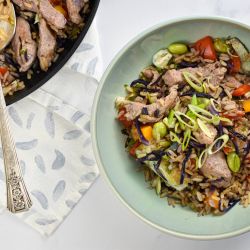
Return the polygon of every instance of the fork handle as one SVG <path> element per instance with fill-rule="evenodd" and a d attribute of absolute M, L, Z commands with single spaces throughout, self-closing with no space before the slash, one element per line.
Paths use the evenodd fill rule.
<path fill-rule="evenodd" d="M 8 115 L 6 111 L 6 106 L 5 99 L 3 93 L 2 87 L 0 85 L 0 131 L 3 154 L 5 173 L 6 178 L 7 200 L 7 208 L 13 213 L 21 212 L 26 211 L 32 206 L 32 202 L 26 188 L 19 163 L 13 138 L 11 134 L 9 124 Z"/>

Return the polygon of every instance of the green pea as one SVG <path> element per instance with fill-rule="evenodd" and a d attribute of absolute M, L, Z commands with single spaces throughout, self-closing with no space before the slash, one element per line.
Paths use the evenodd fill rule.
<path fill-rule="evenodd" d="M 223 53 L 227 53 L 228 51 L 228 45 L 221 39 L 215 39 L 214 43 L 214 47 L 217 52 Z"/>
<path fill-rule="evenodd" d="M 158 122 L 154 124 L 152 132 L 153 137 L 155 140 L 159 140 L 165 136 L 167 132 L 167 130 L 166 125 L 162 122 Z"/>
<path fill-rule="evenodd" d="M 240 165 L 241 165 L 239 156 L 234 152 L 232 152 L 227 155 L 227 160 L 228 166 L 232 172 L 236 172 L 235 173 L 239 171 L 240 169 Z"/>
<path fill-rule="evenodd" d="M 188 51 L 188 47 L 184 44 L 180 43 L 173 43 L 175 44 L 171 44 L 168 48 L 169 51 L 173 54 L 178 54 L 178 55 L 186 53 Z"/>

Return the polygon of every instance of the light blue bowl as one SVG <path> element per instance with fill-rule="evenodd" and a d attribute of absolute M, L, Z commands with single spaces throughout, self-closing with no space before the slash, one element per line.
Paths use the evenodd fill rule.
<path fill-rule="evenodd" d="M 250 230 L 250 208 L 243 208 L 239 205 L 234 207 L 231 211 L 222 216 L 206 216 L 198 217 L 196 213 L 187 208 L 168 206 L 166 200 L 158 197 L 153 190 L 149 190 L 144 180 L 143 174 L 136 172 L 137 163 L 129 157 L 124 148 L 124 137 L 120 134 L 121 127 L 115 119 L 116 113 L 114 106 L 114 101 L 117 96 L 124 96 L 125 94 L 123 85 L 137 78 L 141 69 L 150 64 L 152 56 L 157 50 L 167 47 L 171 43 L 177 41 L 182 41 L 193 42 L 202 37 L 209 35 L 216 37 L 221 37 L 234 36 L 239 37 L 250 49 L 250 27 L 230 19 L 219 17 L 198 17 L 196 18 L 190 18 L 180 19 L 163 23 L 152 28 L 142 33 L 134 39 L 121 50 L 111 63 L 104 75 L 97 91 L 93 107 L 91 127 L 94 151 L 97 162 L 102 174 L 109 183 L 116 194 L 131 211 L 140 218 L 149 224 L 165 232 L 181 237 L 196 239 L 217 239 L 235 236 Z"/>

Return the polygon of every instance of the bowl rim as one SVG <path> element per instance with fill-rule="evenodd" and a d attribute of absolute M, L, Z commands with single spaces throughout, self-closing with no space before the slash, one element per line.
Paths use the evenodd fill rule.
<path fill-rule="evenodd" d="M 242 22 L 236 20 L 232 18 L 219 16 L 205 16 L 196 15 L 192 16 L 188 16 L 179 18 L 169 19 L 168 21 L 164 21 L 145 29 L 140 33 L 133 38 L 122 47 L 119 52 L 115 54 L 105 71 L 98 86 L 94 99 L 91 112 L 91 121 L 90 125 L 92 142 L 92 146 L 97 164 L 101 174 L 104 178 L 110 187 L 123 204 L 135 215 L 143 221 L 149 225 L 163 232 L 180 238 L 198 240 L 213 240 L 229 238 L 245 233 L 250 231 L 250 225 L 234 231 L 215 235 L 210 235 L 206 234 L 202 235 L 185 233 L 174 230 L 168 229 L 146 218 L 135 209 L 129 204 L 127 202 L 113 185 L 108 176 L 104 166 L 101 160 L 99 149 L 97 143 L 96 127 L 97 109 L 99 102 L 101 93 L 105 82 L 107 77 L 110 73 L 112 68 L 124 53 L 128 49 L 135 43 L 148 34 L 156 30 L 172 24 L 187 21 L 209 20 L 220 21 L 229 23 L 237 25 L 247 29 L 248 29 L 250 33 L 250 26 Z"/>

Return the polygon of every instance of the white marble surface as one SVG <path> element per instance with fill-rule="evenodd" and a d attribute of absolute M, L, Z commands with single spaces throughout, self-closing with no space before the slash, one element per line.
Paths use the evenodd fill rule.
<path fill-rule="evenodd" d="M 95 184 L 65 221 L 54 235 L 48 239 L 41 238 L 39 234 L 14 217 L 8 214 L 1 215 L 0 229 L 1 249 L 52 250 L 58 249 L 63 250 L 69 249 L 74 250 L 86 249 L 90 250 L 94 249 L 101 250 L 135 250 L 171 249 L 178 250 L 180 249 L 191 250 L 201 249 L 208 250 L 212 249 L 243 250 L 249 249 L 250 241 L 250 233 L 235 238 L 210 242 L 179 239 L 162 233 L 145 224 L 128 211 L 113 194 L 101 177 Z M 102 2 L 99 9 L 97 19 L 104 60 L 104 66 L 106 67 L 116 52 L 127 42 L 134 36 L 144 29 L 157 23 L 172 18 L 190 15 L 222 15 L 235 18 L 242 21 L 250 23 L 250 3 L 246 0 L 191 0 L 193 1 L 179 0 L 174 1 L 166 0 L 101 0 Z"/>

